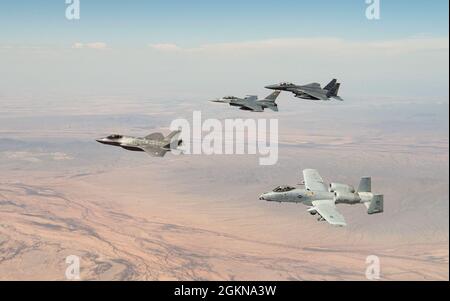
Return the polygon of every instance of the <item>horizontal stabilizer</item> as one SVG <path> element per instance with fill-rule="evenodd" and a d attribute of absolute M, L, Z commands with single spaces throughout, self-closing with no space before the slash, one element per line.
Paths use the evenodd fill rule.
<path fill-rule="evenodd" d="M 366 212 L 370 215 L 374 214 L 383 213 L 384 211 L 384 196 L 382 195 L 375 195 L 372 200 L 368 206 L 368 211 Z"/>
<path fill-rule="evenodd" d="M 275 112 L 276 112 L 280 111 L 278 109 L 278 107 L 275 103 L 274 105 L 268 105 L 267 108 Z"/>
<path fill-rule="evenodd" d="M 179 139 L 181 140 L 174 140 L 166 145 L 162 147 L 165 150 L 170 151 L 176 149 L 182 145 L 183 144 L 183 140 Z"/>

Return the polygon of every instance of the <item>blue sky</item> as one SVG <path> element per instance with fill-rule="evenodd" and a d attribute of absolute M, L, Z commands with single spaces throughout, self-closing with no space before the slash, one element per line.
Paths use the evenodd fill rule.
<path fill-rule="evenodd" d="M 129 1 L 107 0 L 81 0 L 81 20 L 76 22 L 67 21 L 64 16 L 65 0 L 0 0 L 0 44 L 70 44 L 78 40 L 93 41 L 104 41 L 110 45 L 139 47 L 152 43 L 175 43 L 188 47 L 206 43 L 227 42 L 234 42 L 275 38 L 310 37 L 337 37 L 347 39 L 364 41 L 394 39 L 417 36 L 448 36 L 448 0 L 381 0 L 381 20 L 374 22 L 367 21 L 364 14 L 366 5 L 364 0 L 344 0 L 340 1 L 324 0 L 305 1 L 293 0 L 248 0 L 244 1 L 230 0 L 225 1 L 201 0 L 133 0 Z"/>
<path fill-rule="evenodd" d="M 343 82 L 342 93 L 346 95 L 403 96 L 448 96 L 449 60 L 448 33 L 448 0 L 381 0 L 381 21 L 368 21 L 365 14 L 366 0 L 272 0 L 228 0 L 224 1 L 202 0 L 81 0 L 81 20 L 71 22 L 65 18 L 66 0 L 0 0 L 0 94 L 14 95 L 20 92 L 45 95 L 52 93 L 94 95 L 110 95 L 132 93 L 165 97 L 190 96 L 197 99 L 226 94 L 265 93 L 264 85 L 282 81 L 305 83 L 315 81 L 323 83 L 335 77 Z"/>

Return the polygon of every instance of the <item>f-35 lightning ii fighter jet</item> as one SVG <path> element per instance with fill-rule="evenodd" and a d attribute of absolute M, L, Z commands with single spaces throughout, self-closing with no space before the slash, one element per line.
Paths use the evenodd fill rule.
<path fill-rule="evenodd" d="M 330 83 L 323 88 L 321 86 L 319 83 L 313 83 L 305 85 L 297 85 L 290 83 L 284 83 L 273 85 L 266 86 L 267 89 L 291 92 L 295 94 L 295 97 L 303 99 L 312 100 L 320 100 L 327 101 L 333 99 L 343 101 L 343 99 L 338 96 L 339 89 L 341 84 L 337 83 L 337 79 L 333 79 Z"/>
<path fill-rule="evenodd" d="M 308 169 L 303 171 L 305 189 L 301 189 L 288 186 L 279 186 L 271 192 L 265 193 L 260 196 L 260 200 L 275 202 L 301 203 L 311 207 L 307 210 L 310 214 L 319 216 L 318 221 L 326 221 L 332 225 L 337 226 L 346 226 L 345 218 L 337 211 L 336 204 L 364 204 L 367 208 L 367 214 L 373 214 L 382 213 L 384 209 L 384 196 L 371 193 L 371 178 L 362 178 L 357 191 L 352 186 L 344 184 L 332 183 L 327 187 L 319 174 L 316 170 Z"/>
<path fill-rule="evenodd" d="M 174 131 L 166 137 L 160 133 L 154 133 L 142 138 L 138 137 L 134 137 L 119 135 L 111 135 L 107 137 L 96 140 L 97 142 L 108 145 L 118 146 L 130 151 L 146 152 L 148 154 L 154 157 L 164 157 L 166 153 L 175 149 L 182 144 L 182 140 L 178 139 L 178 138 L 182 131 Z"/>
<path fill-rule="evenodd" d="M 264 99 L 258 100 L 258 96 L 248 96 L 242 99 L 232 96 L 223 97 L 222 99 L 212 100 L 212 102 L 221 103 L 227 103 L 231 106 L 239 107 L 242 110 L 257 112 L 263 112 L 267 108 L 272 110 L 278 112 L 278 105 L 276 104 L 276 100 L 281 93 L 280 91 L 276 91 Z"/>

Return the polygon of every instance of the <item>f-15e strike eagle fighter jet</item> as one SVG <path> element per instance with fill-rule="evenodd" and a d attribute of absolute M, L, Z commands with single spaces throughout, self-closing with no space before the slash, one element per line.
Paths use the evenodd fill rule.
<path fill-rule="evenodd" d="M 312 100 L 321 100 L 326 101 L 334 99 L 336 100 L 343 101 L 343 99 L 338 96 L 339 89 L 341 84 L 337 83 L 337 79 L 333 79 L 330 83 L 323 88 L 321 86 L 319 83 L 313 83 L 305 85 L 297 85 L 290 83 L 284 83 L 273 85 L 266 86 L 267 89 L 285 91 L 294 93 L 297 98 Z"/>
<path fill-rule="evenodd" d="M 278 113 L 278 105 L 276 104 L 276 100 L 281 93 L 280 91 L 276 91 L 264 99 L 258 100 L 258 96 L 248 96 L 242 99 L 232 96 L 223 97 L 222 99 L 212 100 L 212 102 L 221 103 L 227 103 L 231 106 L 239 107 L 242 110 L 257 112 L 264 112 L 264 109 L 268 108 Z"/>
<path fill-rule="evenodd" d="M 362 178 L 357 191 L 351 186 L 343 184 L 332 183 L 327 187 L 319 174 L 316 170 L 307 169 L 303 171 L 305 189 L 300 189 L 288 186 L 280 186 L 271 192 L 265 193 L 260 196 L 260 200 L 275 202 L 280 202 L 301 203 L 311 207 L 307 210 L 310 214 L 319 216 L 318 221 L 326 221 L 332 225 L 337 226 L 346 226 L 345 218 L 337 211 L 336 204 L 364 204 L 367 208 L 367 214 L 373 214 L 382 213 L 384 209 L 384 199 L 383 195 L 376 195 L 371 192 L 371 178 Z"/>
<path fill-rule="evenodd" d="M 111 135 L 107 137 L 103 138 L 97 140 L 97 142 L 108 145 L 118 146 L 130 151 L 146 152 L 148 154 L 154 157 L 164 157 L 166 153 L 175 149 L 182 144 L 182 140 L 178 139 L 178 138 L 182 131 L 174 131 L 166 137 L 160 133 L 154 133 L 143 138 L 126 136 L 120 135 Z"/>

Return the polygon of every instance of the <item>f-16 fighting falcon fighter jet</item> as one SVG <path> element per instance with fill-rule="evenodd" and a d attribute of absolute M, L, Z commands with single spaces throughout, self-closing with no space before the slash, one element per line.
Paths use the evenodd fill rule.
<path fill-rule="evenodd" d="M 301 189 L 288 186 L 282 186 L 278 187 L 271 192 L 265 193 L 260 196 L 260 200 L 275 202 L 280 202 L 301 203 L 311 207 L 307 210 L 310 214 L 319 216 L 318 221 L 326 221 L 332 225 L 337 226 L 346 226 L 345 218 L 337 211 L 336 204 L 364 204 L 367 208 L 367 213 L 371 215 L 384 212 L 384 199 L 383 195 L 376 195 L 371 192 L 371 178 L 362 178 L 356 191 L 354 187 L 344 184 L 332 183 L 327 187 L 319 174 L 316 170 L 308 169 L 303 171 L 305 189 Z"/>
<path fill-rule="evenodd" d="M 343 101 L 343 99 L 338 96 L 339 89 L 341 84 L 336 82 L 338 81 L 335 78 L 327 85 L 323 89 L 319 83 L 313 83 L 305 85 L 297 85 L 290 83 L 284 83 L 273 85 L 266 86 L 267 89 L 291 92 L 295 94 L 295 97 L 303 99 L 312 100 L 320 100 L 327 101 L 333 99 Z"/>
<path fill-rule="evenodd" d="M 175 149 L 182 144 L 182 140 L 177 139 L 181 133 L 181 131 L 174 131 L 166 137 L 160 133 L 154 133 L 143 138 L 126 136 L 120 135 L 111 135 L 107 137 L 103 138 L 97 140 L 97 142 L 108 145 L 118 146 L 130 151 L 146 152 L 148 154 L 154 157 L 164 157 L 166 153 Z"/>
<path fill-rule="evenodd" d="M 231 106 L 235 106 L 240 108 L 242 110 L 257 112 L 264 112 L 264 109 L 268 108 L 278 113 L 278 105 L 276 104 L 276 100 L 281 93 L 280 91 L 276 91 L 270 95 L 262 100 L 258 100 L 258 96 L 248 96 L 243 99 L 231 96 L 224 97 L 216 100 L 212 100 L 212 102 L 223 103 L 227 103 Z"/>

